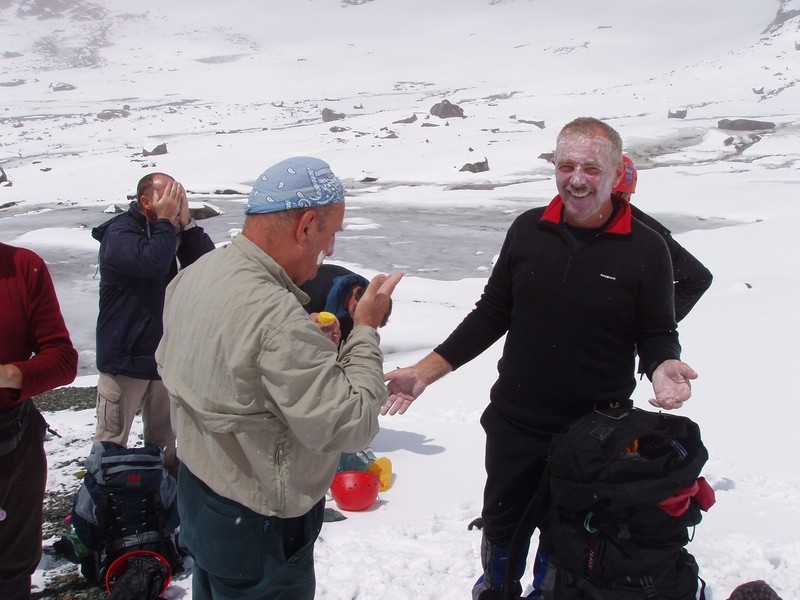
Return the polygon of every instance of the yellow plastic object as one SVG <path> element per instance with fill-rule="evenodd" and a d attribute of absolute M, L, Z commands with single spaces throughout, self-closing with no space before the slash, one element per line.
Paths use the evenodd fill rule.
<path fill-rule="evenodd" d="M 375 475 L 380 481 L 380 491 L 383 492 L 387 490 L 391 487 L 392 479 L 392 464 L 389 458 L 385 457 L 380 457 L 369 464 L 367 471 Z"/>
<path fill-rule="evenodd" d="M 331 324 L 336 322 L 336 316 L 332 313 L 325 311 L 318 313 L 318 322 L 321 324 Z"/>

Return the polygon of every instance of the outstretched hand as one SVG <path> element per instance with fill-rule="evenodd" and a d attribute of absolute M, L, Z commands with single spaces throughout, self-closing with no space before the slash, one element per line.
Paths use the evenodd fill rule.
<path fill-rule="evenodd" d="M 414 400 L 425 390 L 427 386 L 441 378 L 452 370 L 452 365 L 438 353 L 434 351 L 413 366 L 404 368 L 398 368 L 384 375 L 389 394 L 388 398 L 381 408 L 381 415 L 387 415 L 404 414 Z"/>
<path fill-rule="evenodd" d="M 649 400 L 651 405 L 668 410 L 677 409 L 681 407 L 685 401 L 691 397 L 691 381 L 699 376 L 688 364 L 676 359 L 670 359 L 663 362 L 657 367 L 652 376 L 652 384 L 656 397 Z"/>
<path fill-rule="evenodd" d="M 414 400 L 424 391 L 427 386 L 421 379 L 417 371 L 414 367 L 408 367 L 404 368 L 399 368 L 384 375 L 389 395 L 387 400 L 381 408 L 381 415 L 387 415 L 404 414 Z"/>

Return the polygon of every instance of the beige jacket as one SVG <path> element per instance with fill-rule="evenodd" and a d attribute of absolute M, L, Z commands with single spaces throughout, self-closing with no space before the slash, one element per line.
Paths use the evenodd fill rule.
<path fill-rule="evenodd" d="M 340 453 L 359 451 L 377 435 L 379 409 L 387 394 L 383 378 L 383 363 L 377 330 L 363 325 L 354 329 L 339 353 L 300 305 L 308 299 L 276 262 L 241 234 L 229 246 L 216 249 L 179 274 L 167 289 L 163 337 L 156 354 L 159 371 L 172 400 L 173 422 L 177 434 L 178 456 L 190 471 L 217 493 L 266 516 L 293 517 L 302 515 L 323 497 L 334 476 Z"/>

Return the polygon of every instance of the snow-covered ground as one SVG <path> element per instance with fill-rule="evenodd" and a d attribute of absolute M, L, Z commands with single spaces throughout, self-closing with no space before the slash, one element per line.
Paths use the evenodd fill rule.
<path fill-rule="evenodd" d="M 265 167 L 293 154 L 314 155 L 329 162 L 348 187 L 348 212 L 334 259 L 369 275 L 394 268 L 405 269 L 390 324 L 381 332 L 387 370 L 415 362 L 448 334 L 478 297 L 507 224 L 526 207 L 544 204 L 555 194 L 551 165 L 539 156 L 552 150 L 559 127 L 578 115 L 601 117 L 617 128 L 640 169 L 635 203 L 668 223 L 683 223 L 677 239 L 714 272 L 714 285 L 680 327 L 685 360 L 701 373 L 683 413 L 700 423 L 711 457 L 704 473 L 717 491 L 717 503 L 697 528 L 689 549 L 697 557 L 712 600 L 723 600 L 741 582 L 764 578 L 786 599 L 800 597 L 800 468 L 796 459 L 799 345 L 800 253 L 791 246 L 800 217 L 800 0 L 658 0 L 636 4 L 602 0 L 541 3 L 530 0 L 350 0 L 139 2 L 125 6 L 110 0 L 0 0 L 0 164 L 14 185 L 0 187 L 0 241 L 33 248 L 49 261 L 71 332 L 81 353 L 82 385 L 92 385 L 97 284 L 90 228 L 150 170 L 166 171 L 185 183 L 194 202 L 224 199 L 234 207 L 215 219 L 215 243 L 243 222 L 239 208 L 252 181 Z M 324 527 L 316 552 L 319 599 L 465 599 L 478 572 L 479 533 L 465 527 L 481 511 L 483 436 L 478 420 L 496 373 L 499 345 L 427 390 L 404 417 L 383 417 L 373 449 L 393 461 L 397 480 L 372 509 Z M 78 461 L 89 453 L 94 411 L 47 414 L 63 438 L 48 440 L 51 489 L 75 487 Z M 440 241 L 465 211 L 476 213 L 474 232 L 497 228 L 497 248 L 490 249 L 462 222 L 464 243 Z M 769 120 L 775 127 L 751 132 L 718 127 L 721 119 Z M 430 115 L 430 107 L 446 98 L 464 108 L 464 117 L 444 120 Z M 423 213 L 437 225 L 395 236 L 390 232 Z M 168 598 L 190 597 L 190 578 L 172 584 Z M 45 560 L 35 582 L 70 566 Z M 473 270 L 454 278 L 447 273 L 460 256 Z M 487 158 L 489 172 L 461 172 L 461 166 Z M 637 404 L 644 406 L 651 390 L 645 381 L 635 392 Z M 345 115 L 341 120 L 323 122 L 324 108 Z M 168 154 L 143 155 L 164 143 Z"/>

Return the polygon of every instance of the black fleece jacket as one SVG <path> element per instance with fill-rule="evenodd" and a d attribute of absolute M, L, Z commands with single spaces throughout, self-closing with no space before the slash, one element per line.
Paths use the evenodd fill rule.
<path fill-rule="evenodd" d="M 713 278 L 712 273 L 695 257 L 672 237 L 671 231 L 658 221 L 642 211 L 634 205 L 630 205 L 633 218 L 640 221 L 661 235 L 668 247 L 673 267 L 674 291 L 674 299 L 676 319 L 679 323 L 690 311 L 712 284 Z"/>
<path fill-rule="evenodd" d="M 498 365 L 499 376 L 489 396 L 495 410 L 520 426 L 553 433 L 593 408 L 627 401 L 635 387 L 635 357 L 638 352 L 648 378 L 663 360 L 680 357 L 673 301 L 672 267 L 666 244 L 656 232 L 631 217 L 629 204 L 620 202 L 609 224 L 577 252 L 572 251 L 562 224 L 563 203 L 558 195 L 547 207 L 532 209 L 520 215 L 510 227 L 495 267 L 475 308 L 435 351 L 458 369 L 507 333 L 502 357 Z"/>

